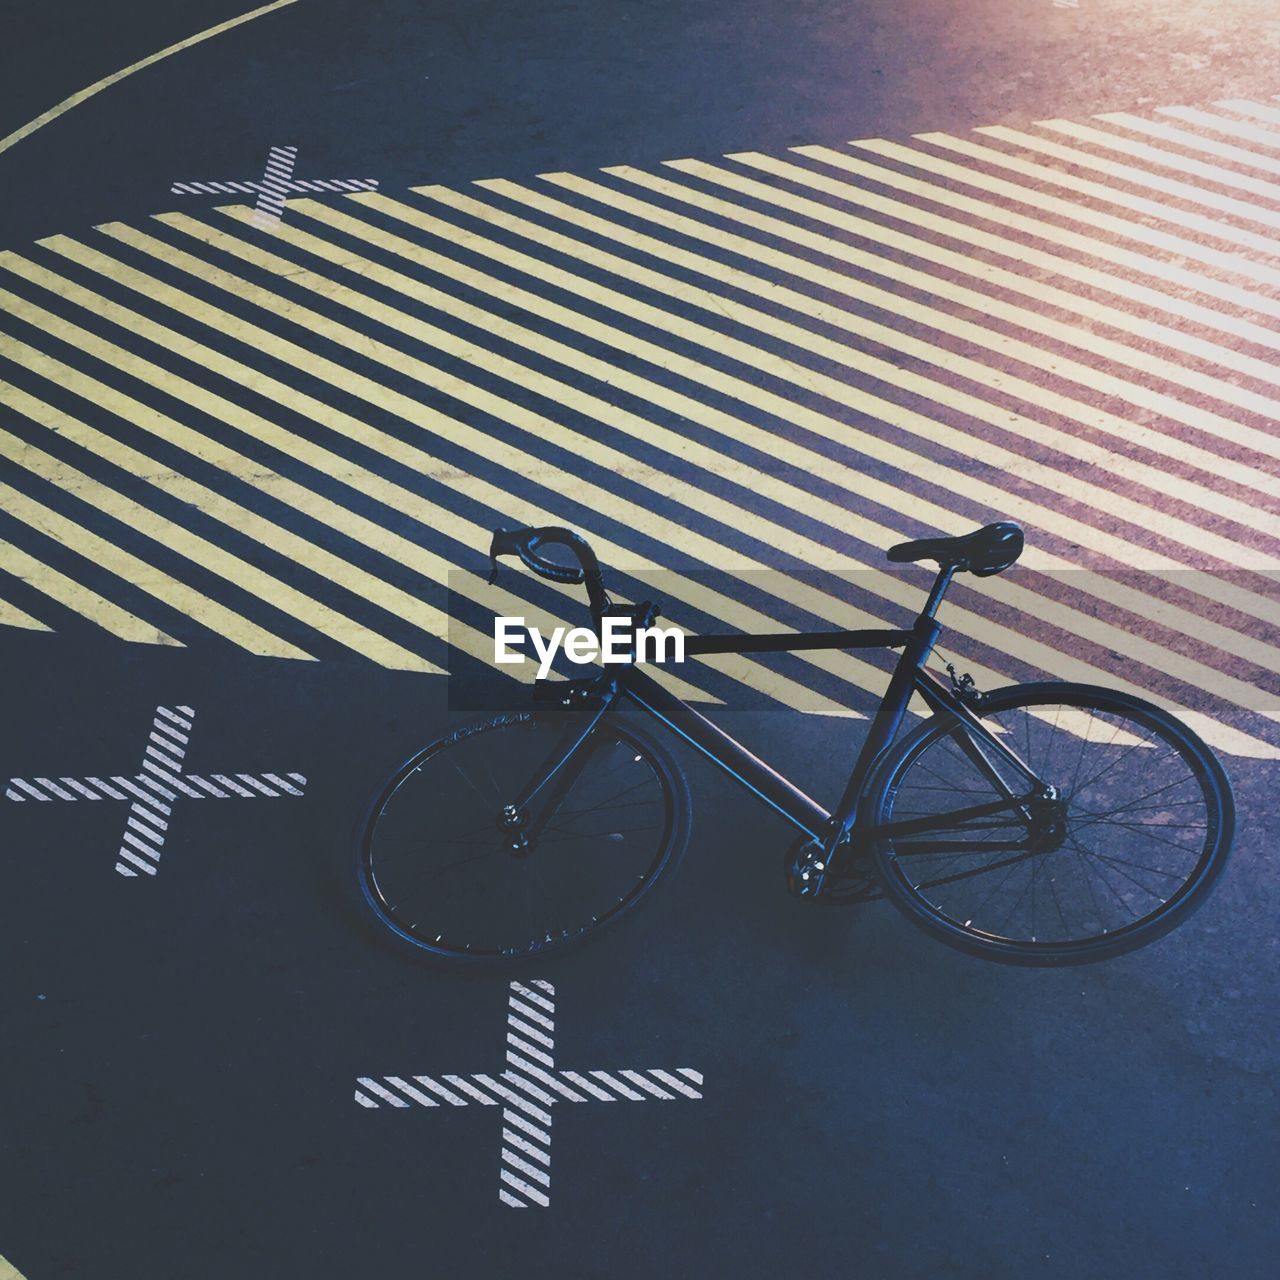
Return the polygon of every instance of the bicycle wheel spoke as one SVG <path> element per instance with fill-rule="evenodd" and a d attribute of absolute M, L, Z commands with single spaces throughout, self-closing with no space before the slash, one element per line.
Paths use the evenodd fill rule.
<path fill-rule="evenodd" d="M 1115 823 L 1113 824 L 1132 834 L 1140 834 L 1143 838 L 1178 850 L 1185 853 L 1193 852 L 1192 848 L 1151 831 L 1152 824 Z M 1207 827 L 1203 825 L 1198 825 L 1192 829 L 1203 831 L 1207 831 Z M 1082 826 L 1075 829 L 1077 835 L 1087 827 Z M 1093 828 L 1102 824 L 1087 824 L 1089 829 Z"/>
<path fill-rule="evenodd" d="M 1005 927 L 1012 918 L 1018 907 L 1027 895 L 1028 891 L 1034 884 L 1035 864 L 1031 863 L 1031 875 L 1028 885 L 1024 887 L 1012 904 L 998 927 L 997 932 L 1003 933 Z M 1034 917 L 1031 934 L 1034 938 Z"/>
<path fill-rule="evenodd" d="M 1083 791 L 1105 777 L 1119 773 L 1121 762 L 1134 751 L 1152 747 L 1158 738 L 1152 736 L 1142 741 L 1130 744 L 1118 758 L 1109 760 L 1096 772 L 1076 787 L 1076 791 Z M 1142 774 L 1149 774 L 1158 766 L 1169 760 L 1181 759 L 1180 753 L 1175 749 L 1170 749 L 1162 755 L 1140 761 Z"/>

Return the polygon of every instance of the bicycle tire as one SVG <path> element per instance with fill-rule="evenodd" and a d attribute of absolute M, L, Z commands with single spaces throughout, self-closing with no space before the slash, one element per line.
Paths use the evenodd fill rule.
<path fill-rule="evenodd" d="M 439 894 L 433 911 L 417 920 L 414 913 L 431 910 L 431 903 L 406 909 L 406 884 L 422 886 L 429 848 L 462 847 L 443 827 L 433 804 L 462 796 L 476 811 L 477 827 L 485 829 L 484 806 L 466 789 L 434 765 L 449 763 L 466 778 L 459 762 L 464 752 L 488 762 L 482 786 L 518 791 L 578 713 L 550 707 L 502 714 L 459 729 L 425 746 L 387 777 L 366 810 L 357 835 L 357 878 L 360 894 L 387 939 L 420 958 L 475 971 L 508 968 L 565 951 L 629 912 L 680 859 L 688 841 L 691 805 L 685 776 L 664 750 L 638 729 L 611 717 L 600 724 L 592 753 L 561 805 L 590 795 L 589 787 L 603 785 L 599 767 L 606 750 L 632 770 L 625 781 L 651 790 L 651 803 L 661 805 L 661 829 L 653 839 L 652 856 L 626 851 L 636 875 L 601 858 L 586 861 L 588 848 L 621 850 L 628 838 L 619 830 L 574 831 L 575 816 L 561 823 L 556 858 L 556 884 L 568 898 L 573 875 L 567 861 L 579 853 L 576 877 L 608 875 L 610 889 L 628 881 L 615 900 L 569 927 L 552 913 L 538 923 L 529 907 L 528 936 L 517 942 L 495 942 L 496 935 L 468 939 L 441 926 L 448 914 Z M 494 821 L 490 851 L 487 829 L 471 834 L 467 865 L 490 862 L 484 870 L 492 896 L 486 903 L 475 885 L 463 885 L 475 901 L 473 910 L 493 916 L 513 910 L 509 899 L 519 892 L 516 880 L 503 873 L 525 874 L 524 893 L 530 897 L 535 873 L 544 899 L 548 896 L 545 878 L 552 870 L 545 860 L 553 841 L 544 834 L 542 848 L 505 866 L 508 839 Z M 415 868 L 413 849 L 399 853 L 405 865 L 394 872 L 378 847 L 379 828 L 386 837 L 390 806 L 415 776 L 429 813 L 423 816 L 422 866 Z M 601 807 L 569 812 L 613 816 L 642 802 L 631 800 L 601 814 Z M 500 791 L 491 798 L 495 814 L 502 800 L 515 797 Z M 403 845 L 399 817 L 392 838 Z M 443 875 L 462 863 L 455 861 L 434 874 Z M 500 783 L 492 768 L 506 770 Z M 435 779 L 424 781 L 424 769 Z M 518 770 L 532 762 L 522 777 Z"/>
<path fill-rule="evenodd" d="M 1013 852 L 1002 861 L 966 839 L 976 827 L 958 824 L 933 846 L 926 840 L 880 838 L 872 842 L 873 863 L 886 895 L 917 927 L 964 952 L 1004 963 L 1039 966 L 1079 965 L 1112 958 L 1153 942 L 1179 924 L 1205 901 L 1225 866 L 1234 835 L 1235 815 L 1231 786 L 1219 759 L 1197 734 L 1163 709 L 1126 693 L 1071 683 L 1044 682 L 1003 688 L 983 696 L 975 711 L 1015 735 L 1021 721 L 1027 750 L 1035 750 L 1049 727 L 1057 733 L 1066 710 L 1067 735 L 1076 739 L 1077 766 L 1073 780 L 1044 778 L 1068 789 L 1063 841 L 1055 851 L 1035 852 L 1028 836 L 1024 853 Z M 868 789 L 865 812 L 875 826 L 930 812 L 924 791 L 944 793 L 954 782 L 939 766 L 941 744 L 957 742 L 957 721 L 944 713 L 922 723 L 891 748 Z M 983 924 L 974 916 L 974 901 L 952 887 L 1003 869 L 1013 895 L 1019 864 L 1027 869 L 1030 888 L 1031 937 L 1012 937 L 990 927 L 996 891 L 988 881 Z M 1119 903 L 1164 895 L 1162 884 L 1177 877 L 1179 884 L 1158 905 L 1124 924 L 1072 938 L 1057 882 L 1082 881 L 1095 896 L 1081 908 L 1080 917 L 1114 918 L 1120 913 L 1105 890 L 1099 898 L 1088 879 L 1093 868 Z M 1154 766 L 1168 760 L 1185 766 L 1186 779 L 1166 784 L 1110 810 L 1091 809 L 1138 771 L 1151 778 Z M 1137 862 L 1115 855 L 1115 838 L 1158 850 Z M 1035 881 L 1043 869 L 1049 901 L 1042 909 L 1045 937 L 1037 929 Z M 1119 721 L 1144 733 L 1144 738 L 1117 726 L 1110 740 L 1092 739 L 1093 724 Z M 1204 803 L 1204 833 L 1185 845 L 1174 837 L 1200 830 L 1195 806 Z M 1187 864 L 1186 874 L 1148 865 L 1161 857 Z M 1162 744 L 1169 754 L 1133 755 L 1147 744 Z M 921 780 L 900 809 L 913 769 Z M 934 780 L 920 772 L 930 751 Z M 1084 786 L 1079 782 L 1084 757 L 1091 759 Z M 1113 840 L 1108 854 L 1100 852 L 1103 836 Z M 993 818 L 985 830 L 1009 829 Z M 982 855 L 990 864 L 973 871 Z M 1049 747 L 1042 756 L 1054 768 Z M 1009 744 L 1023 751 L 1023 738 Z M 943 858 L 953 859 L 944 876 Z M 977 792 L 967 803 L 984 801 Z"/>

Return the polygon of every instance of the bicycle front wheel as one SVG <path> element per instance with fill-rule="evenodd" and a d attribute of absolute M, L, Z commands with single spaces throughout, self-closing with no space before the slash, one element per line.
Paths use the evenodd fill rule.
<path fill-rule="evenodd" d="M 874 860 L 886 893 L 913 922 L 954 947 L 988 959 L 1025 965 L 1066 965 L 1107 959 L 1154 941 L 1183 920 L 1206 899 L 1228 856 L 1234 832 L 1234 808 L 1229 782 L 1216 756 L 1195 733 L 1162 709 L 1126 694 L 1067 682 L 1014 686 L 985 695 L 977 714 L 1060 797 L 1048 820 L 1039 820 L 1035 806 L 987 812 L 982 807 L 1027 792 L 1027 784 L 1010 765 L 948 715 L 937 716 L 914 729 L 892 751 L 873 781 L 867 809 L 877 827 L 917 820 L 915 831 L 875 841 Z"/>
<path fill-rule="evenodd" d="M 369 809 L 359 839 L 358 874 L 363 896 L 378 920 L 394 937 L 423 955 L 476 967 L 492 967 L 562 950 L 630 909 L 682 852 L 687 836 L 689 802 L 683 775 L 644 734 L 608 719 L 592 733 L 572 783 L 526 847 L 516 849 L 502 815 L 564 743 L 575 714 L 546 709 L 502 715 L 458 731 L 424 748 L 392 774 Z"/>

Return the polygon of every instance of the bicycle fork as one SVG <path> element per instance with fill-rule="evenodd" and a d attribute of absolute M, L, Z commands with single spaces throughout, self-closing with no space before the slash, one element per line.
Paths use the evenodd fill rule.
<path fill-rule="evenodd" d="M 527 854 L 550 819 L 557 811 L 585 768 L 594 746 L 592 736 L 618 697 L 618 683 L 615 679 L 602 686 L 597 677 L 585 682 L 566 682 L 563 702 L 568 705 L 589 695 L 584 683 L 596 694 L 596 702 L 581 722 L 570 723 L 565 734 L 535 773 L 517 798 L 503 807 L 499 821 L 507 835 L 510 852 L 519 857 Z M 540 802 L 536 815 L 529 817 L 535 801 Z"/>

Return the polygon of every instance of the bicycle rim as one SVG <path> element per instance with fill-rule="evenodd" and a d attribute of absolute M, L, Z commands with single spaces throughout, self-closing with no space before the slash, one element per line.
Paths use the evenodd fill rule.
<path fill-rule="evenodd" d="M 1023 809 L 948 824 L 945 814 L 997 799 L 1000 789 L 962 747 L 954 722 L 935 718 L 904 739 L 879 775 L 872 804 L 878 825 L 926 817 L 942 824 L 926 836 L 877 841 L 875 862 L 887 895 L 916 923 L 954 946 L 987 958 L 1031 965 L 1073 964 L 1109 958 L 1157 939 L 1202 903 L 1221 870 L 1232 840 L 1234 818 L 1229 784 L 1215 756 L 1195 734 L 1166 712 L 1139 699 L 1088 686 L 1042 683 L 989 694 L 980 711 L 986 724 L 1062 795 L 1061 827 L 1037 828 Z M 985 752 L 997 775 L 1019 796 L 1028 790 L 1026 781 Z"/>
<path fill-rule="evenodd" d="M 630 728 L 612 722 L 597 729 L 585 765 L 528 850 L 517 853 L 499 817 L 562 740 L 568 717 L 554 711 L 509 714 L 460 731 L 426 748 L 393 775 L 371 807 L 359 845 L 359 877 L 365 898 L 379 920 L 403 941 L 435 957 L 478 966 L 509 963 L 563 949 L 623 914 L 646 892 L 682 846 L 686 808 L 677 775 L 657 750 Z"/>

